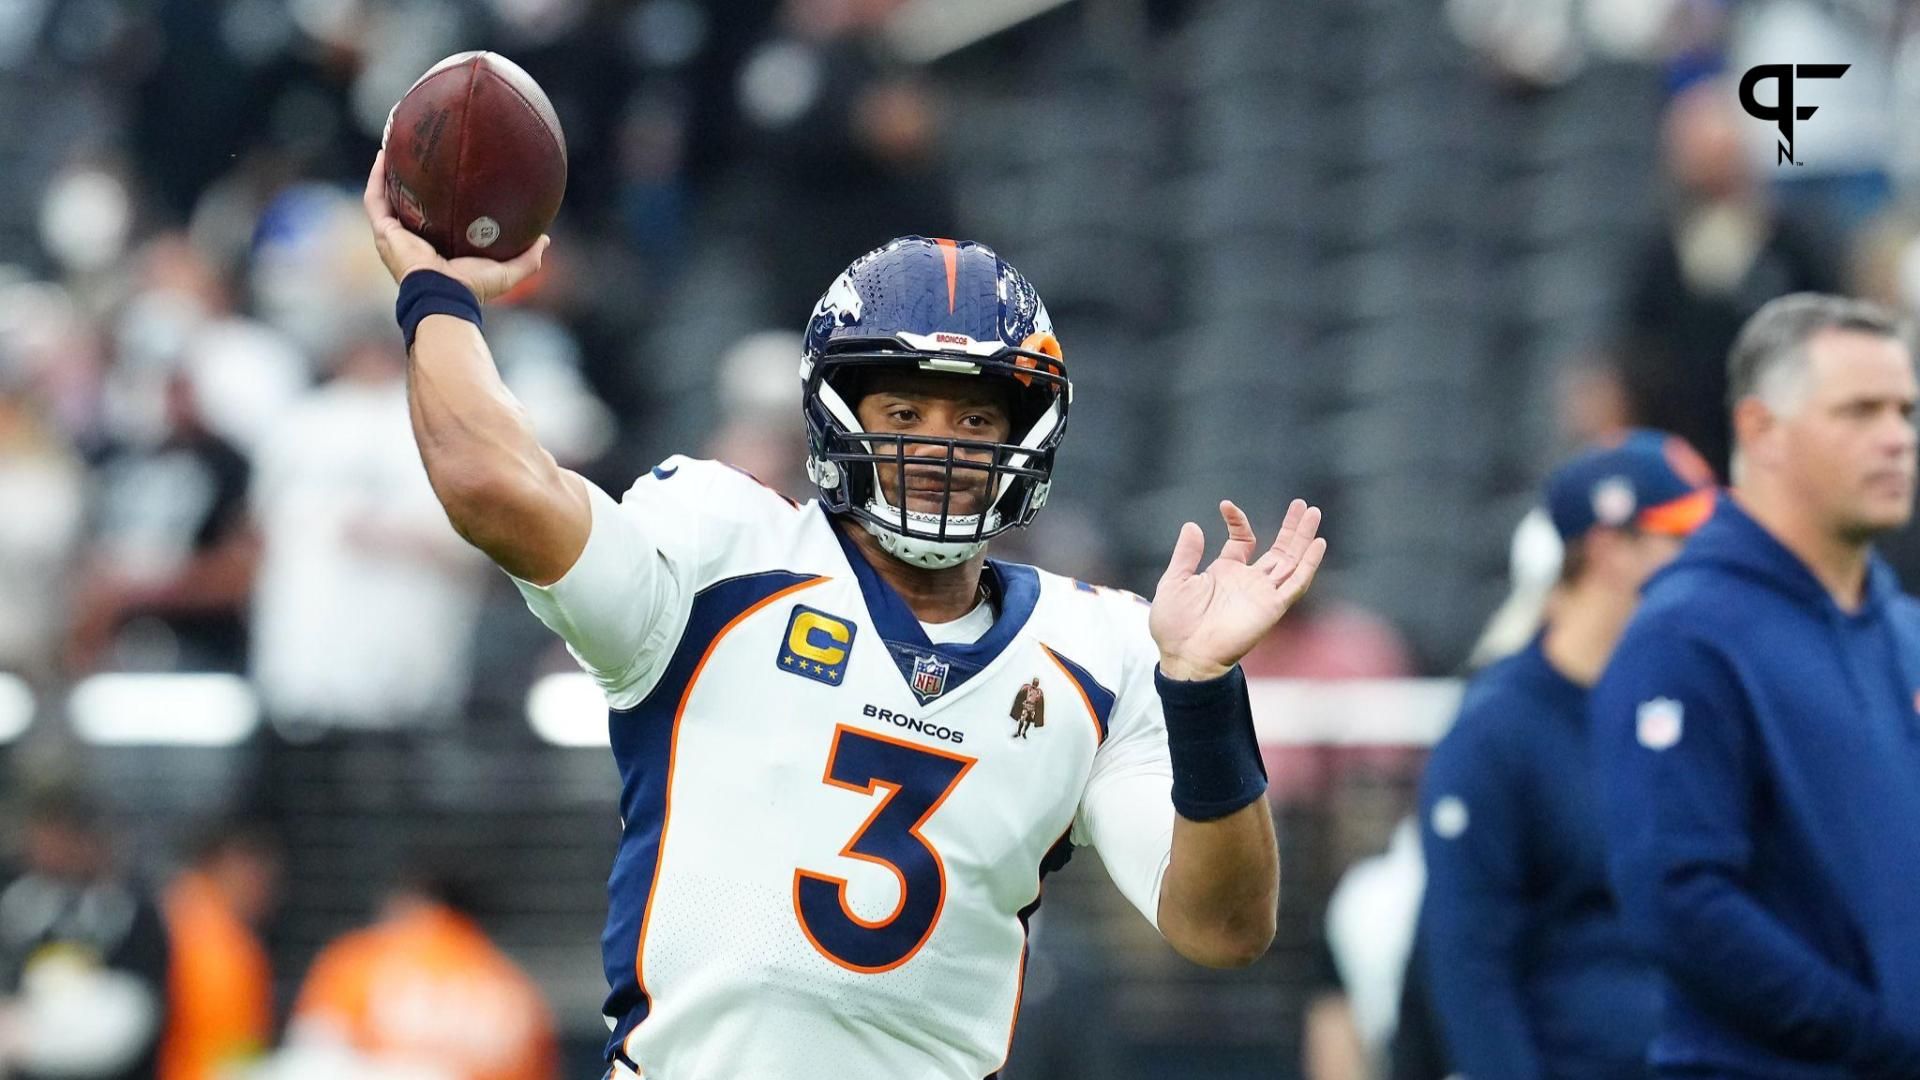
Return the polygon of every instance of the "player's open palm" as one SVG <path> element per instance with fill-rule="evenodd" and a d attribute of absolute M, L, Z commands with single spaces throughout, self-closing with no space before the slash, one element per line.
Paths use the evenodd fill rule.
<path fill-rule="evenodd" d="M 1171 678 L 1204 679 L 1222 675 L 1242 658 L 1308 589 L 1324 557 L 1327 541 L 1317 536 L 1322 511 L 1295 499 L 1272 546 L 1256 555 L 1256 537 L 1248 518 L 1233 502 L 1223 500 L 1220 510 L 1229 535 L 1217 558 L 1203 570 L 1199 568 L 1204 549 L 1204 532 L 1192 521 L 1182 527 L 1168 567 L 1156 588 L 1148 623 L 1161 655 L 1161 669 Z"/>
<path fill-rule="evenodd" d="M 531 248 L 511 260 L 501 261 L 477 257 L 443 258 L 427 240 L 409 230 L 393 213 L 387 196 L 384 150 L 375 159 L 362 199 L 373 231 L 376 246 L 385 265 L 396 282 L 414 270 L 428 269 L 443 273 L 465 284 L 482 303 L 504 294 L 538 271 L 550 238 L 542 236 Z"/>

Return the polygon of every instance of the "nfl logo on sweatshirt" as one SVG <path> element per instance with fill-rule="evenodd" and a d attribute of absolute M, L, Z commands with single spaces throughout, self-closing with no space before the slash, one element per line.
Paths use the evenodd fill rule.
<path fill-rule="evenodd" d="M 1668 698 L 1660 697 L 1642 703 L 1637 710 L 1636 733 L 1639 742 L 1648 749 L 1659 751 L 1667 750 L 1679 742 L 1683 732 L 1683 708 L 1680 702 Z"/>

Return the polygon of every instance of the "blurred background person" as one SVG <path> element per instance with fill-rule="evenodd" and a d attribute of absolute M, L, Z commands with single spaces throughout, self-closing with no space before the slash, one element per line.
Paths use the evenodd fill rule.
<path fill-rule="evenodd" d="M 802 350 L 802 335 L 790 330 L 765 330 L 748 335 L 731 346 L 721 359 L 718 383 L 720 424 L 704 448 L 707 455 L 742 469 L 784 494 L 804 494 L 812 486 L 804 471 L 805 430 L 793 402 L 792 371 Z"/>
<path fill-rule="evenodd" d="M 1327 904 L 1317 992 L 1307 1011 L 1303 1071 L 1308 1080 L 1346 1080 L 1380 1076 L 1403 1080 L 1423 1080 L 1425 1073 L 1402 1068 L 1400 1060 L 1421 1061 L 1428 1054 L 1418 1047 L 1429 1029 L 1419 1013 L 1422 1001 L 1406 986 L 1425 874 L 1420 851 L 1418 828 L 1405 818 L 1395 827 L 1385 852 L 1356 862 L 1340 877 Z M 1444 1069 L 1429 1079 L 1438 1080 Z"/>
<path fill-rule="evenodd" d="M 1307 1078 L 1332 1080 L 1351 1074 L 1349 1045 L 1360 1045 L 1365 1076 L 1381 1076 L 1393 1080 L 1442 1080 L 1453 1073 L 1434 1011 L 1418 920 L 1427 881 L 1420 826 L 1414 811 L 1397 822 L 1385 853 L 1351 865 L 1336 884 L 1326 912 L 1328 987 L 1309 1011 Z M 1545 507 L 1534 507 L 1516 525 L 1509 547 L 1509 592 L 1481 632 L 1465 663 L 1469 674 L 1528 648 L 1547 618 L 1559 584 L 1564 545 Z M 1338 964 L 1333 947 L 1336 939 L 1351 959 Z"/>
<path fill-rule="evenodd" d="M 755 211 L 740 222 L 764 262 L 769 295 L 765 316 L 780 326 L 794 325 L 817 298 L 799 282 L 832 279 L 847 262 L 873 246 L 875 236 L 950 234 L 953 223 L 952 190 L 938 166 L 938 111 L 919 72 L 899 60 L 887 31 L 889 19 L 903 6 L 902 0 L 783 0 L 770 33 L 749 52 L 736 77 L 737 107 L 749 134 L 739 177 L 748 192 L 743 205 Z"/>
<path fill-rule="evenodd" d="M 205 426 L 190 373 L 176 368 L 158 375 L 145 392 L 158 394 L 158 425 L 148 432 L 130 431 L 101 450 L 96 468 L 99 488 L 80 583 L 74 598 L 67 657 L 70 670 L 84 673 L 100 666 L 145 670 L 242 671 L 246 663 L 245 612 L 258 556 L 257 537 L 245 507 L 250 465 L 238 449 Z"/>
<path fill-rule="evenodd" d="M 1427 973 L 1428 964 L 1417 928 L 1401 982 L 1401 995 L 1395 1028 L 1388 1047 L 1388 1059 L 1384 1075 L 1390 1080 L 1442 1080 L 1459 1075 L 1449 1067 L 1449 1058 L 1430 992 L 1431 981 Z"/>
<path fill-rule="evenodd" d="M 264 1055 L 275 1033 L 271 963 L 258 931 L 276 904 L 281 872 L 279 847 L 259 826 L 232 819 L 210 827 L 194 845 L 190 862 L 165 890 L 162 904 L 173 957 L 168 979 L 168 1020 L 160 1050 L 157 1080 L 221 1080 Z"/>
<path fill-rule="evenodd" d="M 1692 449 L 1676 437 L 1642 429 L 1613 445 L 1590 449 L 1559 468 L 1547 482 L 1544 502 L 1565 549 L 1560 585 L 1544 630 L 1524 649 L 1475 675 L 1455 725 L 1435 748 L 1422 783 L 1420 817 L 1427 875 L 1420 919 L 1430 1002 L 1441 1021 L 1449 1061 L 1458 1072 L 1474 1077 L 1637 1077 L 1643 1075 L 1659 1004 L 1654 971 L 1635 951 L 1608 890 L 1594 774 L 1588 751 L 1587 690 L 1598 680 L 1638 601 L 1639 590 L 1712 512 L 1711 471 Z"/>
<path fill-rule="evenodd" d="M 1920 1076 L 1920 946 L 1908 897 L 1919 889 L 1920 749 L 1913 736 L 1920 699 L 1920 610 L 1873 548 L 1874 539 L 1911 521 L 1915 499 L 1917 383 L 1911 326 L 1870 302 L 1800 293 L 1767 303 L 1744 327 L 1727 359 L 1735 442 L 1733 487 L 1679 559 L 1654 581 L 1593 696 L 1592 713 L 1610 883 L 1635 947 L 1658 968 L 1662 998 L 1651 1059 L 1658 1076 Z"/>
<path fill-rule="evenodd" d="M 323 950 L 307 975 L 289 1022 L 289 1053 L 276 1077 L 332 1076 L 344 1066 L 436 1080 L 554 1080 L 558 1076 L 553 1018 L 536 984 L 491 942 L 473 918 L 468 889 L 452 875 L 416 869 L 388 895 L 375 925 L 346 935 Z"/>
<path fill-rule="evenodd" d="M 71 670 L 82 674 L 100 666 L 139 670 L 244 671 L 246 666 L 246 610 L 258 557 L 257 537 L 246 508 L 251 451 L 263 427 L 307 378 L 303 361 L 271 332 L 233 313 L 232 291 L 209 261 L 181 235 L 163 233 L 133 251 L 123 294 L 108 302 L 110 364 L 99 376 L 99 398 L 77 434 L 90 457 L 96 480 L 88 542 L 73 601 L 67 660 Z"/>
<path fill-rule="evenodd" d="M 62 630 L 66 624 L 74 546 L 83 526 L 90 478 L 83 460 L 45 398 L 43 369 L 78 336 L 80 319 L 69 297 L 56 287 L 19 285 L 0 291 L 0 411 L 0 507 L 7 508 L 0 516 L 0 669 L 19 673 L 38 683 L 49 683 L 56 672 Z"/>
<path fill-rule="evenodd" d="M 262 536 L 261 569 L 253 606 L 253 677 L 271 717 L 344 729 L 398 729 L 457 717 L 466 697 L 485 563 L 448 525 L 411 441 L 402 346 L 390 327 L 362 325 L 340 346 L 330 379 L 294 404 L 262 446 L 251 495 Z"/>
<path fill-rule="evenodd" d="M 1314 989 L 1306 1007 L 1301 1070 L 1306 1080 L 1369 1080 L 1374 1075 L 1367 1047 L 1354 1015 L 1352 1001 L 1330 949 L 1323 942 L 1314 973 Z"/>
<path fill-rule="evenodd" d="M 1405 927 L 1407 937 L 1401 942 L 1398 1001 L 1380 1072 L 1389 1080 L 1442 1080 L 1454 1074 L 1433 1003 L 1427 956 L 1419 925 L 1419 912 L 1424 903 L 1426 873 L 1417 804 L 1396 826 L 1391 854 L 1398 855 L 1401 873 L 1381 876 L 1386 883 L 1397 886 L 1405 906 L 1394 910 L 1396 928 Z M 1537 505 L 1526 512 L 1513 531 L 1508 550 L 1509 591 L 1480 632 L 1463 665 L 1468 676 L 1530 647 L 1550 613 L 1559 589 L 1565 547 L 1546 507 Z M 1358 884 L 1352 870 L 1336 889 L 1336 896 Z M 1604 429 L 1610 438 L 1619 435 L 1623 429 L 1611 426 Z M 1361 932 L 1350 917 L 1351 933 Z"/>
<path fill-rule="evenodd" d="M 1548 616 L 1560 583 L 1565 549 L 1559 533 L 1545 507 L 1535 507 L 1524 516 L 1513 533 L 1508 552 L 1509 593 L 1486 623 L 1469 654 L 1465 666 L 1470 674 L 1529 646 Z"/>
<path fill-rule="evenodd" d="M 1730 436 L 1724 405 L 1726 388 L 1723 358 L 1744 320 L 1770 298 L 1801 290 L 1832 291 L 1839 288 L 1846 261 L 1846 235 L 1832 226 L 1781 205 L 1745 150 L 1750 119 L 1736 103 L 1730 76 L 1704 79 L 1682 89 L 1668 104 L 1661 126 L 1662 158 L 1669 186 L 1666 218 L 1657 234 L 1649 238 L 1631 272 L 1621 370 L 1630 414 L 1635 423 L 1672 432 L 1694 444 L 1722 479 L 1728 475 Z"/>
<path fill-rule="evenodd" d="M 24 811 L 19 875 L 0 890 L 0 1074 L 18 1080 L 156 1080 L 156 1053 L 166 1018 L 169 949 L 166 932 L 154 900 L 120 868 L 112 834 L 99 804 L 75 787 L 50 785 L 32 794 Z"/>

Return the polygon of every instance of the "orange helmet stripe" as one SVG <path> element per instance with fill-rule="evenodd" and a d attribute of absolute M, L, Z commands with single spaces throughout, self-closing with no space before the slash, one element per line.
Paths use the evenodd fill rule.
<path fill-rule="evenodd" d="M 956 307 L 957 291 L 957 242 L 947 238 L 936 238 L 935 243 L 940 246 L 944 259 L 949 295 L 949 312 L 953 313 Z"/>

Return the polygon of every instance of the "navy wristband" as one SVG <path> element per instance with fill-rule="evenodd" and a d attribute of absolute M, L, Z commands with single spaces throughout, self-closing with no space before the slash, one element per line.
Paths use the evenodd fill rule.
<path fill-rule="evenodd" d="M 1208 821 L 1229 815 L 1261 797 L 1268 784 L 1254 729 L 1250 701 L 1244 674 L 1237 665 L 1222 676 L 1204 681 L 1169 680 L 1156 666 L 1155 679 L 1165 718 L 1173 777 L 1172 800 L 1177 813 L 1192 821 Z"/>
<path fill-rule="evenodd" d="M 444 314 L 467 320 L 477 327 L 482 325 L 481 307 L 477 298 L 469 288 L 452 277 L 433 270 L 415 270 L 405 275 L 401 281 L 395 307 L 396 320 L 402 330 L 407 350 L 411 352 L 419 324 L 427 315 Z"/>

